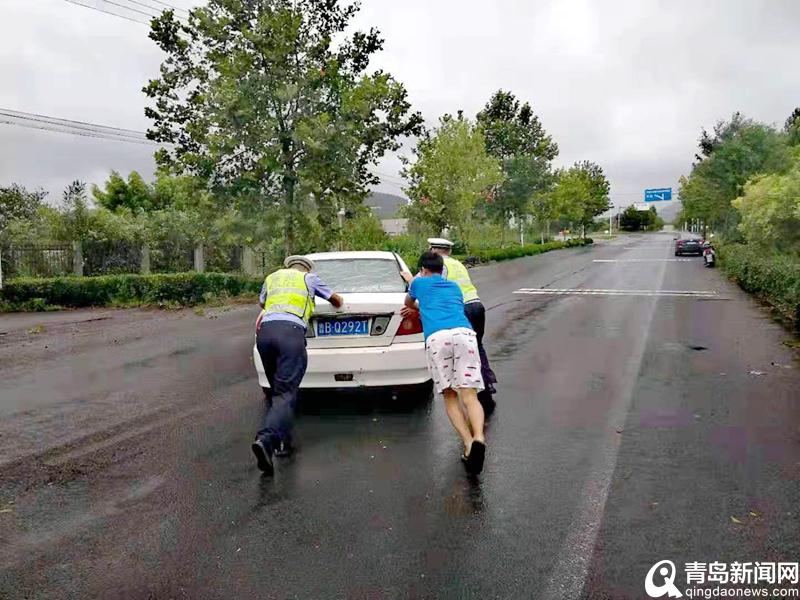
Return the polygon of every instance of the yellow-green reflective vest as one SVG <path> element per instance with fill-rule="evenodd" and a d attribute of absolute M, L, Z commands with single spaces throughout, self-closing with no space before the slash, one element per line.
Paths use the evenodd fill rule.
<path fill-rule="evenodd" d="M 276 313 L 286 313 L 294 315 L 302 319 L 307 323 L 314 309 L 314 298 L 308 289 L 305 279 L 305 274 L 295 269 L 281 269 L 269 275 L 266 279 L 266 287 L 267 295 L 262 315 Z"/>
<path fill-rule="evenodd" d="M 445 256 L 444 263 L 447 269 L 447 279 L 458 284 L 462 292 L 464 303 L 470 302 L 479 299 L 478 293 L 476 288 L 472 283 L 467 269 L 462 263 L 455 259 Z"/>

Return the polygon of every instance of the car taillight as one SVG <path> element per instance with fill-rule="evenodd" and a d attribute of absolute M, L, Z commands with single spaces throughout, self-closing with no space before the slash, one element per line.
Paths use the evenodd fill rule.
<path fill-rule="evenodd" d="M 422 324 L 418 315 L 417 315 L 404 318 L 399 327 L 396 335 L 401 336 L 419 334 L 423 333 Z"/>

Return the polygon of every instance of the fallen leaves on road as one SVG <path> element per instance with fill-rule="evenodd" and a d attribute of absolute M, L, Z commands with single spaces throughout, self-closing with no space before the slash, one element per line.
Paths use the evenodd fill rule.
<path fill-rule="evenodd" d="M 731 516 L 730 518 L 732 522 L 738 524 L 742 524 L 742 521 L 738 519 L 734 516 Z"/>
<path fill-rule="evenodd" d="M 27 333 L 31 335 L 36 335 L 45 332 L 45 327 L 41 324 L 39 324 L 27 330 Z"/>
<path fill-rule="evenodd" d="M 748 372 L 750 373 L 748 374 L 756 376 L 761 376 L 766 375 L 766 372 L 754 370 L 752 370 Z"/>

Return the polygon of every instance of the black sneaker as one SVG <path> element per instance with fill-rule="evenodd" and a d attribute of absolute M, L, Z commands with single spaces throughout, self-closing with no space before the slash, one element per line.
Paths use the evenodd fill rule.
<path fill-rule="evenodd" d="M 273 454 L 277 457 L 288 457 L 293 453 L 294 449 L 290 441 L 284 440 L 280 440 L 276 446 Z"/>
<path fill-rule="evenodd" d="M 258 468 L 267 475 L 274 475 L 274 468 L 272 458 L 272 450 L 260 440 L 257 439 L 252 443 L 251 448 L 257 460 Z"/>

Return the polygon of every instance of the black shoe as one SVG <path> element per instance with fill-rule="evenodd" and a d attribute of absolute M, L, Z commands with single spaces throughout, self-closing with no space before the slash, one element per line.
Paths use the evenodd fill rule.
<path fill-rule="evenodd" d="M 479 441 L 473 441 L 469 454 L 466 460 L 466 469 L 469 474 L 478 474 L 482 471 L 485 459 L 486 449 L 485 444 Z"/>
<path fill-rule="evenodd" d="M 291 455 L 294 450 L 293 446 L 290 441 L 284 440 L 280 440 L 276 446 L 274 452 L 275 457 L 287 457 Z"/>
<path fill-rule="evenodd" d="M 251 448 L 257 460 L 258 468 L 267 475 L 274 475 L 274 468 L 272 458 L 272 450 L 260 440 L 257 439 L 252 443 Z"/>

